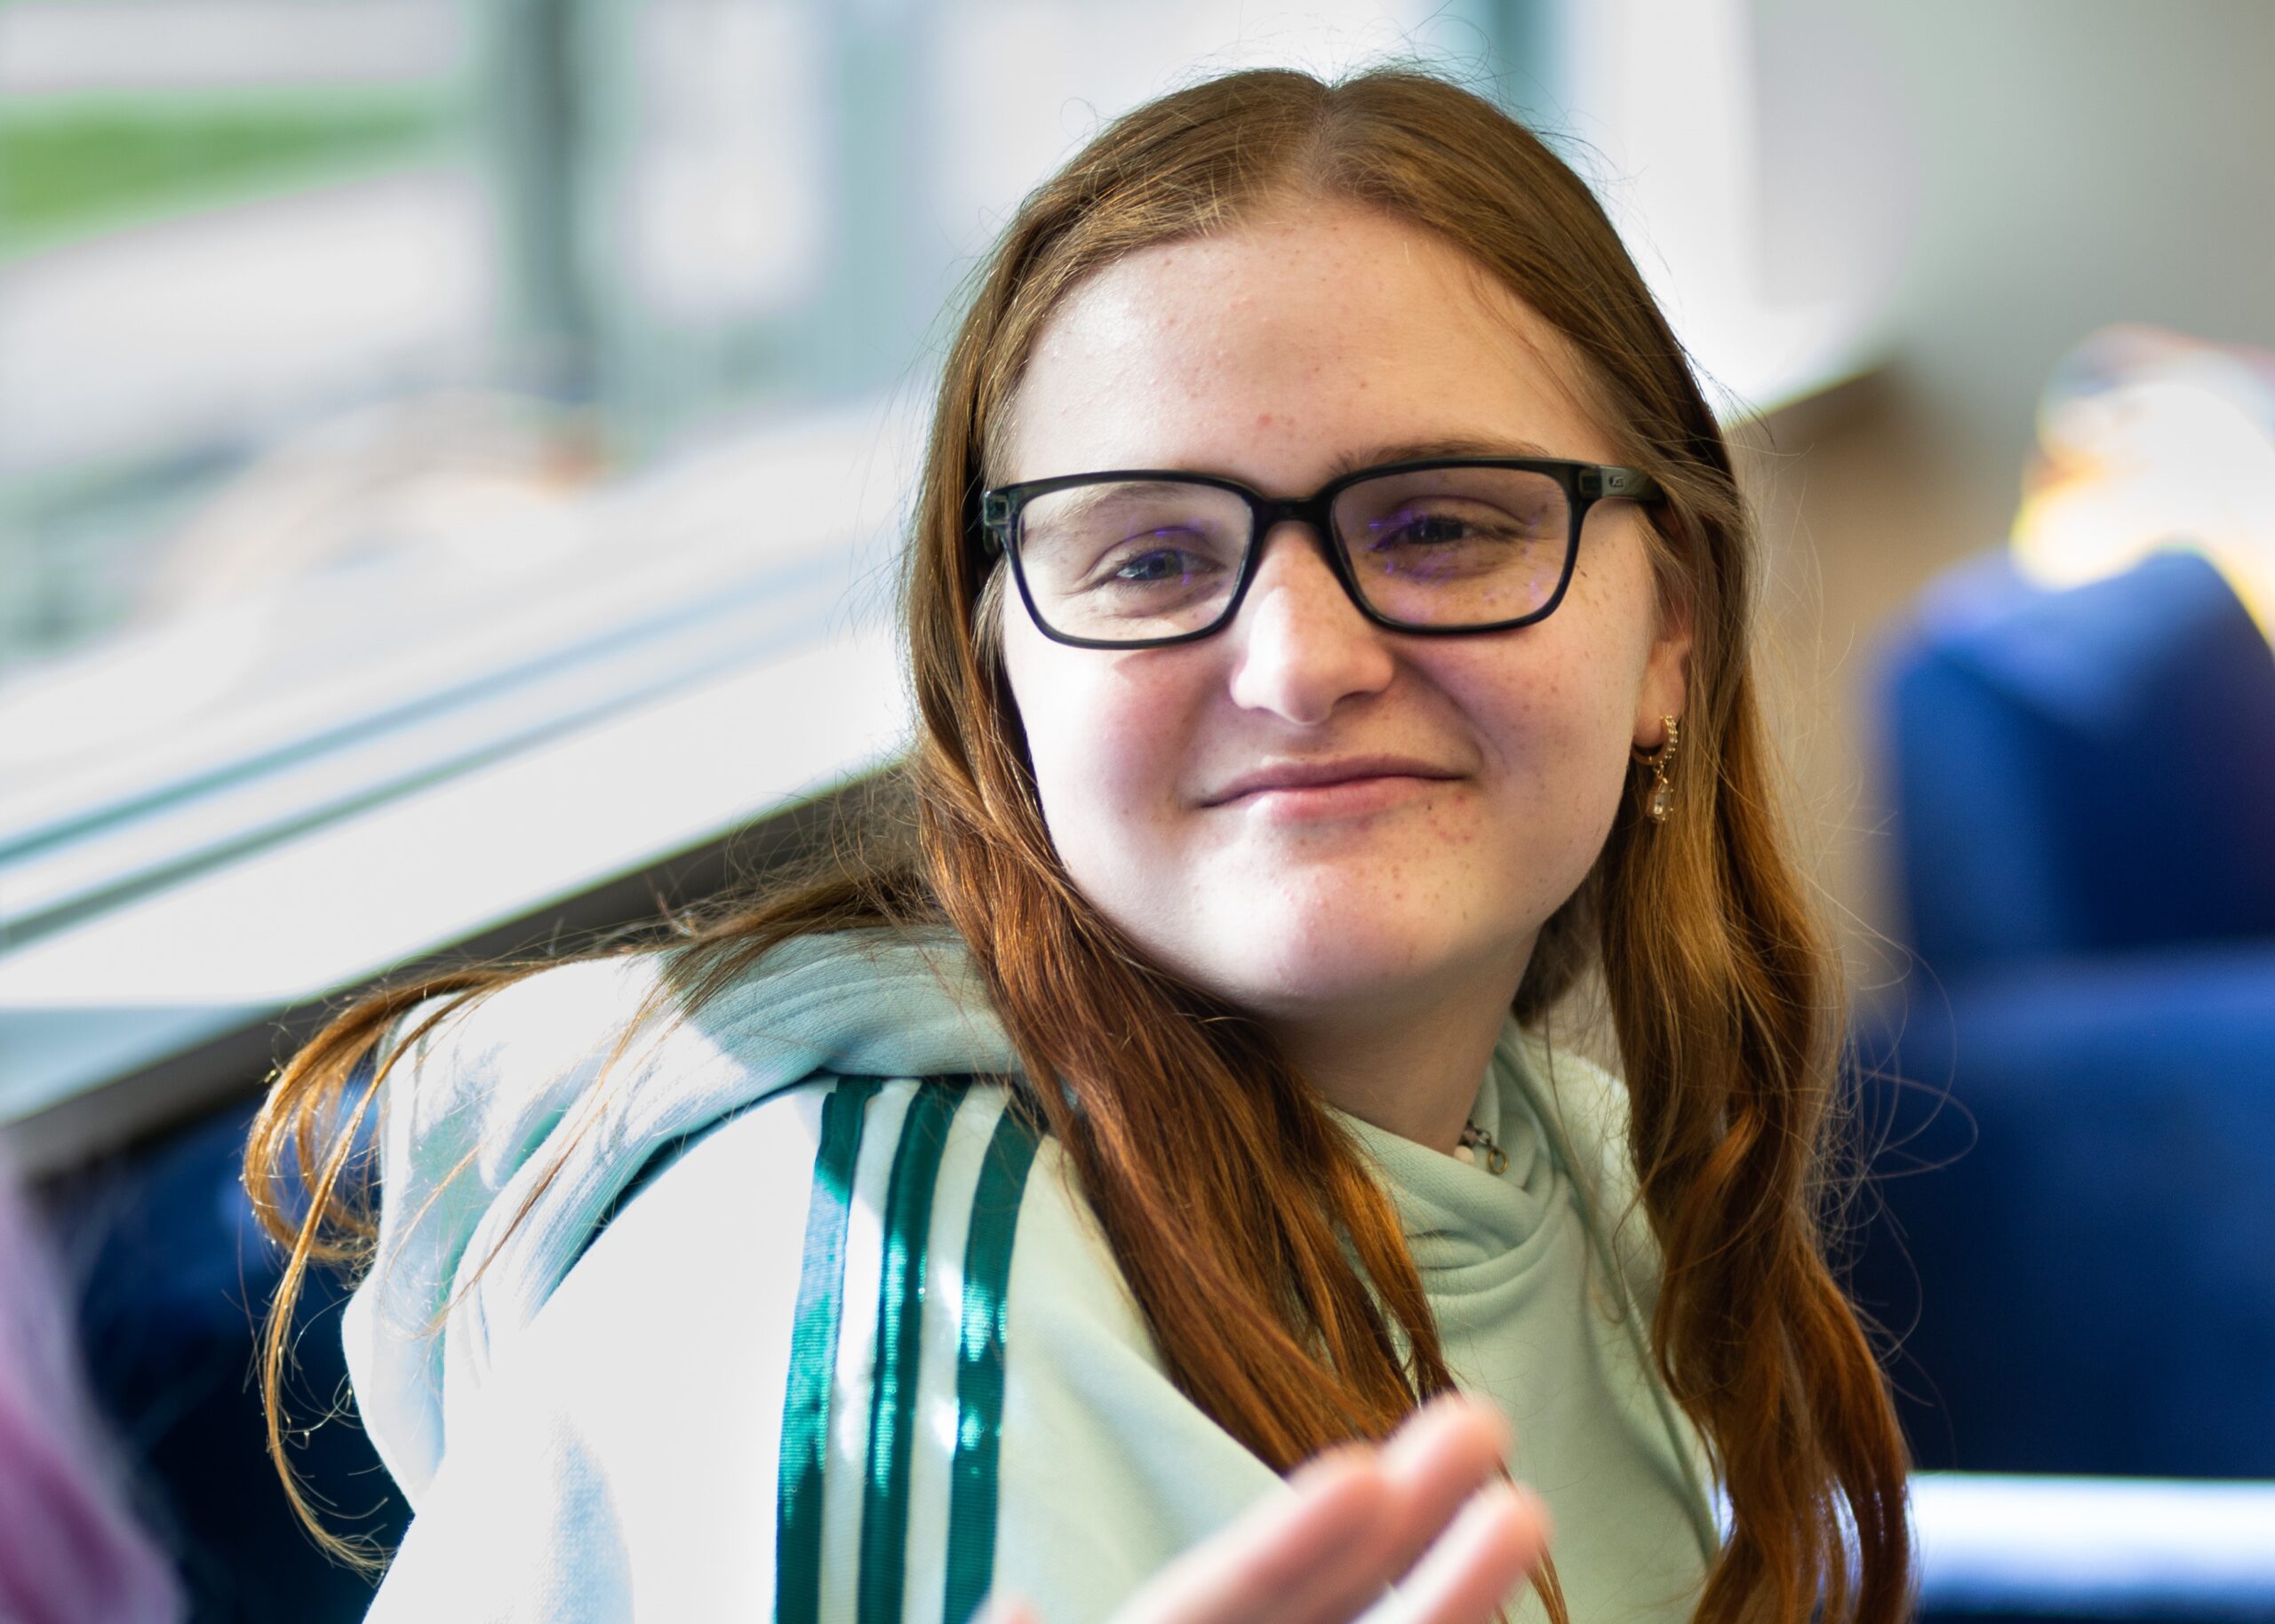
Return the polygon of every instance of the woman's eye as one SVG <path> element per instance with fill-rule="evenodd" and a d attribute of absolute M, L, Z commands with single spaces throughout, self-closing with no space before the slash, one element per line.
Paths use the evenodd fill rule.
<path fill-rule="evenodd" d="M 1207 538 L 1186 531 L 1154 532 L 1129 538 L 1125 545 L 1106 554 L 1093 579 L 1097 584 L 1110 586 L 1142 586 L 1192 583 L 1213 575 L 1220 561 L 1211 556 Z"/>
<path fill-rule="evenodd" d="M 1385 538 L 1407 544 L 1441 545 L 1471 538 L 1471 527 L 1467 521 L 1453 515 L 1420 513 L 1409 517 Z"/>
<path fill-rule="evenodd" d="M 1180 577 L 1187 572 L 1189 561 L 1185 554 L 1165 549 L 1157 549 L 1138 554 L 1126 561 L 1114 573 L 1116 579 L 1138 582 L 1152 582 Z"/>
<path fill-rule="evenodd" d="M 1466 543 L 1487 544 L 1508 539 L 1523 533 L 1520 522 L 1507 516 L 1422 510 L 1402 513 L 1373 526 L 1372 545 L 1377 548 L 1412 546 L 1441 547 Z"/>

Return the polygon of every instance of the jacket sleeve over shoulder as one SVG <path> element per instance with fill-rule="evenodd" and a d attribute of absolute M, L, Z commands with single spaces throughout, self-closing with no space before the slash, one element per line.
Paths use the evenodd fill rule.
<path fill-rule="evenodd" d="M 456 1429 L 372 1617 L 610 1620 L 770 1616 L 781 1624 L 962 1624 L 998 1588 L 1025 1596 L 1050 1624 L 1103 1620 L 1166 1561 L 1281 1485 L 1276 1475 L 1211 1422 L 1172 1385 L 1052 1142 L 1039 1138 L 991 1080 L 830 1077 L 770 1096 L 695 1141 L 617 1213 L 493 1372 L 481 1404 Z"/>
<path fill-rule="evenodd" d="M 762 1102 L 822 1075 L 906 1077 L 1009 1073 L 1017 1060 L 953 943 L 916 934 L 850 933 L 796 938 L 776 948 L 733 987 L 696 1009 L 682 1007 L 657 951 L 562 963 L 483 995 L 413 1039 L 434 1007 L 422 1005 L 400 1020 L 382 1047 L 377 1131 L 381 1212 L 372 1266 L 350 1302 L 342 1328 L 359 1407 L 382 1459 L 417 1509 L 452 1443 L 459 1420 L 483 1404 L 491 1380 L 630 1188 L 665 1152 Z"/>

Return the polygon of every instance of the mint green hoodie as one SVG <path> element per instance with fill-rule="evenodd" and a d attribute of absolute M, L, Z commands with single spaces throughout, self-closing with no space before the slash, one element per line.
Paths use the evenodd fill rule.
<path fill-rule="evenodd" d="M 382 1220 L 374 1266 L 350 1303 L 344 1332 L 361 1414 L 416 1516 L 372 1610 L 373 1620 L 777 1620 L 781 1624 L 960 1624 L 992 1588 L 1024 1596 L 1050 1624 L 1104 1620 L 1165 1562 L 1285 1485 L 1173 1386 L 1060 1151 L 1003 1111 L 1015 1057 L 952 938 L 818 937 L 789 944 L 690 1021 L 672 1011 L 635 1031 L 605 1087 L 595 1078 L 661 967 L 655 954 L 560 967 L 515 984 L 449 1021 L 400 1057 L 381 1096 Z M 1557 1563 L 1576 1624 L 1688 1619 L 1718 1540 L 1705 1452 L 1650 1371 L 1644 1340 L 1658 1270 L 1625 1158 L 1622 1087 L 1510 1023 L 1473 1113 L 1510 1156 L 1498 1176 L 1345 1117 L 1395 1201 L 1459 1384 L 1501 1405 L 1516 1429 L 1512 1469 L 1549 1502 Z M 1529 1590 L 1514 1616 L 1543 1616 Z"/>

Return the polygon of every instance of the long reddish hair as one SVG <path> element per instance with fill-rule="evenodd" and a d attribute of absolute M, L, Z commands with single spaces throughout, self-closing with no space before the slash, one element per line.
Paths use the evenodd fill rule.
<path fill-rule="evenodd" d="M 1830 951 L 1789 856 L 1752 668 L 1754 545 L 1723 437 L 1672 336 L 1594 196 L 1536 136 L 1477 96 L 1425 73 L 1383 68 L 1331 84 L 1287 70 L 1237 73 L 1167 95 L 1116 120 L 1027 200 L 986 264 L 946 359 L 906 555 L 903 604 L 919 729 L 898 789 L 804 881 L 679 923 L 672 995 L 693 1008 L 786 938 L 819 929 L 946 922 L 961 934 L 1026 1067 L 1026 1099 L 1059 1140 L 1175 1381 L 1198 1406 L 1279 1471 L 1351 1437 L 1381 1438 L 1452 1378 L 1393 1205 L 1320 1100 L 1259 1025 L 1150 963 L 1069 881 L 1045 828 L 994 631 L 1002 572 L 972 546 L 973 505 L 1000 463 L 1010 409 L 1038 333 L 1073 286 L 1135 249 L 1221 229 L 1305 197 L 1358 202 L 1442 235 L 1509 288 L 1569 342 L 1617 454 L 1664 487 L 1650 540 L 1662 593 L 1687 606 L 1693 630 L 1677 809 L 1663 826 L 1641 817 L 1642 773 L 1591 876 L 1545 927 L 1514 1013 L 1537 1021 L 1598 967 L 1631 1098 L 1629 1147 L 1664 1270 L 1649 1333 L 1658 1373 L 1704 1438 L 1734 1518 L 1695 1613 L 1700 1624 L 1898 1624 L 1911 1604 L 1904 1448 L 1872 1349 L 1826 1264 L 1826 1237 L 1837 1204 L 1839 990 Z M 290 1493 L 308 1516 L 282 1450 L 281 1380 L 292 1302 L 309 1263 L 363 1264 L 375 1230 L 349 1127 L 368 1103 L 354 1068 L 398 1016 L 438 992 L 475 999 L 540 967 L 516 962 L 456 972 L 370 994 L 327 1026 L 278 1078 L 248 1150 L 248 1183 L 291 1261 L 271 1316 L 264 1373 L 273 1444 Z M 1569 1624 L 1551 1564 L 1540 1588 L 1555 1624 Z"/>

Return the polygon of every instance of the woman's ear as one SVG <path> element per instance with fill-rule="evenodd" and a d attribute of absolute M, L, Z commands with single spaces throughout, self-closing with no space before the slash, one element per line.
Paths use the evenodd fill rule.
<path fill-rule="evenodd" d="M 1688 593 L 1672 590 L 1662 593 L 1658 630 L 1648 655 L 1634 724 L 1633 744 L 1645 752 L 1655 750 L 1665 742 L 1665 716 L 1681 717 L 1687 707 L 1688 671 L 1692 645 L 1692 608 Z"/>

